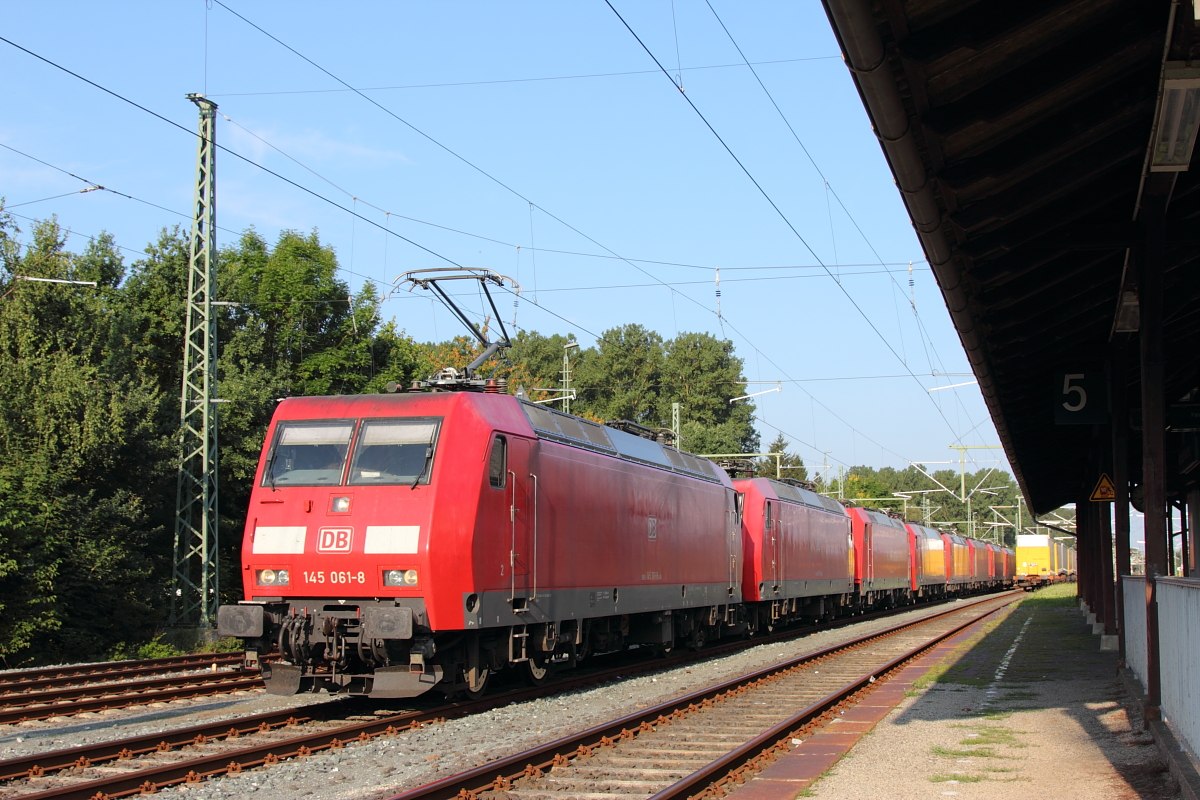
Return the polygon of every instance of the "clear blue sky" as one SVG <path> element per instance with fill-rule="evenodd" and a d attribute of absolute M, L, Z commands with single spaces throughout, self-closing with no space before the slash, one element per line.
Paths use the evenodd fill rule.
<path fill-rule="evenodd" d="M 702 0 L 674 0 L 657 0 L 613 3 L 673 75 L 681 64 L 683 88 L 808 243 L 797 239 L 603 1 L 565 3 L 228 3 L 238 12 L 539 206 L 508 191 L 263 35 L 214 1 L 160 2 L 11 4 L 6 9 L 3 36 L 192 130 L 198 117 L 185 93 L 206 93 L 220 104 L 219 143 L 458 262 L 516 277 L 525 289 L 516 322 L 546 334 L 574 332 L 585 345 L 606 328 L 637 321 L 671 338 L 677 331 L 707 331 L 733 339 L 751 381 L 784 381 L 782 393 L 757 398 L 764 444 L 781 428 L 808 463 L 857 464 L 904 467 L 909 459 L 932 465 L 957 458 L 948 443 L 999 444 L 976 385 L 926 392 L 970 380 L 967 362 L 819 3 L 712 3 L 849 213 L 842 210 Z M 92 181 L 187 215 L 192 199 L 196 140 L 187 134 L 1 42 L 0 142 Z M 252 225 L 271 241 L 281 229 L 317 230 L 337 251 L 348 282 L 389 281 L 402 270 L 442 264 L 434 258 L 224 152 L 217 158 L 220 241 Z M 102 229 L 135 252 L 182 217 L 107 193 L 92 191 L 12 209 L 31 218 L 57 214 L 77 249 Z M 12 206 L 80 189 L 84 183 L 0 148 L 0 194 Z M 459 332 L 448 314 L 422 297 L 385 302 L 384 313 L 418 339 L 445 339 Z M 548 211 L 640 267 L 607 257 L 603 249 L 548 216 Z M 889 344 L 884 344 L 817 260 L 825 263 Z M 973 451 L 980 465 L 1005 467 L 1002 452 Z M 717 318 L 714 278 L 720 267 L 722 321 Z M 451 232 L 401 218 L 409 217 L 475 235 Z"/>

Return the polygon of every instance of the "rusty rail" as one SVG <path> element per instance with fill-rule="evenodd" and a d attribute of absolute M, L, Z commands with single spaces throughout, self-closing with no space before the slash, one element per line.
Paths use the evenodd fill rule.
<path fill-rule="evenodd" d="M 100 684 L 133 679 L 148 676 L 199 670 L 214 667 L 228 667 L 241 665 L 243 658 L 242 654 L 208 658 L 201 661 L 172 665 L 129 667 L 80 675 L 64 675 L 26 679 L 16 681 L 0 682 L 0 701 L 13 695 L 46 690 L 60 687 L 81 686 L 95 686 Z"/>
<path fill-rule="evenodd" d="M 263 682 L 256 672 L 233 672 L 169 678 L 102 685 L 66 692 L 61 690 L 0 697 L 0 724 L 7 724 L 152 703 L 262 688 Z M 109 690 L 98 694 L 97 689 Z"/>
<path fill-rule="evenodd" d="M 0 690 L 6 689 L 13 684 L 23 684 L 28 682 L 64 678 L 87 678 L 149 668 L 156 668 L 163 671 L 202 668 L 215 661 L 219 663 L 235 662 L 241 659 L 242 654 L 235 651 L 209 654 L 195 654 L 163 658 L 102 662 L 53 667 L 37 668 L 0 673 Z"/>

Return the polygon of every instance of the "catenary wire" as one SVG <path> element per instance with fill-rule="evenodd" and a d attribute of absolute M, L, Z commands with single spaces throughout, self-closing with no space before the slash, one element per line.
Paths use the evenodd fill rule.
<path fill-rule="evenodd" d="M 385 215 L 507 247 L 527 249 L 531 251 L 592 258 L 627 261 L 710 271 L 714 267 L 676 262 L 668 262 L 601 254 L 543 248 L 530 247 L 412 217 L 388 210 L 366 200 L 345 188 L 268 140 L 260 134 L 244 126 L 222 113 L 223 119 L 352 199 Z M 768 266 L 721 266 L 723 270 L 823 269 L 822 265 L 772 265 Z M 880 262 L 879 267 L 907 267 L 910 262 Z M 875 266 L 875 264 L 839 264 L 838 267 L 854 267 Z"/>
<path fill-rule="evenodd" d="M 62 198 L 78 194 L 82 194 L 102 189 L 104 187 L 96 186 L 92 186 L 84 189 L 78 190 L 36 200 L 19 203 L 5 206 L 6 209 L 16 208 Z"/>
<path fill-rule="evenodd" d="M 43 161 L 36 156 L 32 156 L 22 150 L 18 150 L 12 146 L 0 142 L 0 148 L 14 152 L 19 156 L 23 156 L 39 163 L 44 167 L 57 170 L 64 175 L 69 175 L 73 178 L 91 186 L 95 186 L 100 190 L 141 204 L 148 205 L 154 209 L 167 212 L 186 219 L 192 219 L 191 215 L 174 209 L 170 209 L 166 206 L 151 202 L 124 192 L 120 192 L 106 186 L 102 186 L 94 181 L 83 178 L 61 167 L 56 166 L 48 161 Z M 223 230 L 228 234 L 239 235 L 239 231 L 221 227 L 221 225 L 216 225 L 217 230 Z"/>
<path fill-rule="evenodd" d="M 368 87 L 361 87 L 361 91 L 379 91 L 472 86 L 555 81 L 656 74 L 658 70 L 637 70 L 620 72 L 524 78 L 426 84 Z M 282 91 L 222 93 L 207 95 L 211 97 L 267 96 L 303 94 L 344 93 L 353 89 L 286 90 Z M 829 60 L 839 60 L 841 56 L 820 56 L 755 62 L 759 66 Z M 704 65 L 682 68 L 683 71 L 722 69 L 742 67 L 742 64 L 719 64 L 717 65 Z"/>
<path fill-rule="evenodd" d="M 789 229 L 819 263 L 824 263 L 771 197 L 715 129 L 686 93 L 679 93 L 697 115 Z M 847 299 L 893 355 L 907 370 L 907 365 L 870 318 L 828 268 L 824 270 L 834 281 Z M 624 26 L 665 76 L 671 81 L 670 74 L 657 58 L 615 8 L 609 0 L 604 0 Z M 931 398 L 931 402 L 956 440 L 961 439 L 940 407 Z M 924 389 L 916 375 L 912 374 L 913 381 Z"/>
<path fill-rule="evenodd" d="M 402 235 L 388 230 L 383 226 L 332 200 L 256 162 L 225 146 L 215 142 L 210 142 L 214 147 L 283 181 L 304 192 L 405 241 L 423 251 L 454 266 L 462 268 L 461 264 Z M 72 76 L 192 136 L 198 136 L 198 133 L 170 119 L 83 76 L 4 37 L 0 36 L 0 40 L 43 62 Z"/>
<path fill-rule="evenodd" d="M 711 0 L 704 0 L 714 17 L 770 102 L 815 170 L 868 247 L 882 266 L 883 260 L 868 237 L 827 178 L 772 95 L 759 75 L 713 6 Z M 924 347 L 928 333 L 913 300 L 909 300 Z M 969 422 L 973 420 L 955 391 L 955 399 Z M 940 365 L 944 367 L 930 337 L 929 348 L 933 349 Z M 891 280 L 896 288 L 903 289 L 893 276 Z M 972 429 L 977 428 L 977 423 Z"/>
<path fill-rule="evenodd" d="M 662 285 L 672 291 L 671 287 L 667 286 L 659 278 L 638 265 L 618 254 L 610 248 L 604 245 L 595 239 L 551 212 L 537 204 L 521 193 L 474 163 L 468 159 L 421 130 L 386 107 L 379 103 L 331 72 L 297 50 L 276 37 L 234 10 L 221 0 L 213 0 L 219 5 L 265 36 L 321 72 L 339 83 L 382 111 L 425 139 L 482 175 L 498 185 L 502 188 L 534 207 L 540 210 L 547 215 L 567 228 L 613 256 L 623 261 Z M 683 292 L 678 292 L 678 294 L 704 310 L 714 313 L 701 303 Z M 813 398 L 815 402 L 819 403 L 824 408 L 830 412 L 834 416 L 853 430 L 857 431 L 842 418 L 831 410 L 823 403 Z M 864 437 L 881 447 L 881 449 L 886 450 L 903 459 L 904 457 L 880 445 L 872 439 L 863 434 Z M 828 272 L 828 267 L 824 265 L 820 258 L 809 248 L 810 251 L 819 264 Z M 953 429 L 949 422 L 942 413 L 940 408 L 935 405 L 935 407 L 953 433 Z M 739 335 L 753 347 L 753 343 L 738 330 Z M 670 79 L 669 73 L 665 72 L 660 64 L 654 59 L 656 64 L 659 68 Z M 890 345 L 880 334 L 880 338 L 884 341 L 885 345 L 891 349 Z M 648 52 L 653 60 L 653 54 L 647 49 L 647 54 Z M 868 317 L 867 322 L 874 327 Z M 913 379 L 920 383 L 914 374 Z M 803 241 L 798 232 L 795 234 Z M 787 217 L 782 218 L 787 222 Z M 614 13 L 616 13 L 615 7 L 613 9 Z M 854 303 L 852 297 L 850 302 Z M 611 3 L 608 4 L 612 8 Z M 632 34 L 632 29 L 629 30 Z M 689 104 L 692 101 L 688 100 Z M 790 227 L 790 222 L 787 223 Z M 697 108 L 697 115 L 699 113 Z M 861 309 L 858 310 L 862 313 Z M 812 397 L 811 393 L 808 394 Z"/>
<path fill-rule="evenodd" d="M 565 221 L 565 219 L 559 217 L 553 213 L 547 210 L 543 207 L 535 203 L 520 192 L 519 192 L 495 176 L 483 169 L 473 162 L 468 160 L 469 159 L 459 154 L 445 145 L 439 142 L 428 134 L 421 130 L 410 122 L 404 119 L 381 104 L 373 100 L 354 87 L 331 72 L 324 67 L 319 65 L 316 61 L 314 61 L 294 48 L 289 46 L 289 44 L 285 43 L 278 38 L 262 28 L 258 25 L 251 22 L 251 20 L 243 16 L 239 13 L 235 11 L 227 5 L 221 0 L 214 0 L 216 4 L 221 6 L 225 10 L 237 17 L 252 28 L 258 31 L 265 36 L 269 38 L 280 46 L 287 50 L 298 58 L 305 61 L 305 62 L 328 76 L 344 86 L 355 94 L 361 97 L 373 106 L 381 110 L 386 114 L 387 114 L 411 130 L 427 140 L 452 156 L 477 172 L 501 187 L 515 196 L 521 199 L 540 210 L 560 224 L 564 225 L 564 227 L 569 229 L 591 242 L 597 247 L 599 247 L 608 253 L 609 253 L 618 259 L 624 261 L 638 271 L 642 272 L 646 276 L 663 285 L 669 290 L 673 290 L 664 283 L 661 280 L 658 276 L 653 275 L 653 273 L 634 263 L 630 260 L 623 257 L 611 248 L 601 244 L 601 242 L 597 241 L 573 225 Z M 818 404 L 820 404 L 823 409 L 825 409 L 837 419 L 853 431 L 857 432 L 857 428 L 854 427 L 839 415 L 837 414 L 825 404 L 820 401 L 813 396 L 803 387 L 799 387 L 812 398 Z M 710 313 L 715 313 L 709 308 L 689 295 L 682 292 L 684 291 L 679 291 L 679 295 L 690 301 L 699 307 Z M 865 434 L 862 434 L 864 438 L 881 447 L 881 449 L 893 453 L 893 455 L 903 458 L 900 454 L 888 449 L 882 445 L 878 444 L 875 440 L 869 437 Z M 747 342 L 754 348 L 754 343 L 750 342 L 750 339 L 748 338 L 731 324 L 731 327 L 738 332 L 738 336 L 742 337 Z M 818 258 L 815 252 L 812 254 L 817 261 L 818 264 L 821 264 L 822 268 L 828 272 L 828 266 L 824 265 L 819 256 Z M 947 422 L 947 427 L 950 427 L 949 422 L 943 414 L 942 419 Z M 662 65 L 658 64 L 658 60 L 655 59 L 655 64 L 659 66 L 661 72 L 662 69 Z M 771 361 L 776 368 L 779 368 L 779 365 L 775 365 L 775 361 Z M 669 80 L 671 78 L 670 73 L 666 73 Z M 941 414 L 941 409 L 938 407 L 937 412 Z M 613 13 L 616 13 L 616 8 L 613 8 Z M 650 58 L 654 58 L 653 54 L 650 54 Z M 913 375 L 913 379 L 916 380 L 916 375 Z M 862 313 L 862 309 L 859 309 L 859 313 Z M 883 344 L 887 344 L 886 338 Z M 595 332 L 591 334 L 595 337 Z M 697 114 L 700 113 L 697 108 Z M 629 28 L 627 24 L 625 28 Z M 646 53 L 650 53 L 648 49 Z M 803 241 L 803 237 L 799 238 Z M 868 318 L 868 322 L 870 325 L 870 321 Z M 923 385 L 921 389 L 925 389 Z M 769 356 L 767 361 L 770 361 Z M 920 382 L 918 379 L 918 386 Z M 609 7 L 612 7 L 611 3 Z M 632 32 L 631 28 L 629 32 Z M 799 236 L 798 232 L 796 236 Z M 888 345 L 888 346 L 890 350 L 890 345 Z M 618 18 L 620 17 L 618 13 Z M 809 248 L 811 253 L 811 248 Z M 782 369 L 780 369 L 781 373 Z"/>
<path fill-rule="evenodd" d="M 0 146 L 13 152 L 35 161 L 48 167 L 56 170 L 93 186 L 92 182 L 65 169 L 52 164 L 29 154 L 7 145 L 0 143 Z M 543 305 L 538 303 L 533 303 L 541 310 L 550 314 L 560 320 L 575 328 L 599 339 L 598 335 L 584 327 L 555 312 Z M 187 218 L 190 218 L 186 214 L 140 199 L 124 193 L 115 191 L 102 186 L 97 186 L 101 189 L 126 198 L 137 201 L 156 208 Z M 392 285 L 383 282 L 371 277 L 346 268 L 339 265 L 338 270 L 349 274 L 354 275 L 364 280 L 369 281 L 378 285 L 390 287 Z M 149 255 L 143 251 L 138 251 L 127 248 L 121 247 L 121 249 L 129 250 L 149 257 Z M 220 230 L 224 230 L 232 234 L 237 235 L 237 232 L 225 228 L 221 228 L 218 226 Z M 33 221 L 37 221 L 33 219 L 19 214 L 14 214 L 14 216 L 18 216 Z M 79 234 L 86 236 L 94 241 L 94 237 L 87 236 L 86 234 Z M 4 37 L 0 37 L 0 40 L 7 41 L 2 38 Z M 193 132 L 189 131 L 193 135 L 197 135 Z M 71 195 L 75 193 L 67 193 Z M 152 114 L 155 112 L 148 112 Z M 351 214 L 348 210 L 343 208 L 343 210 L 347 210 Z M 116 94 L 110 92 L 110 94 Z M 159 116 L 156 113 L 155 116 Z"/>
<path fill-rule="evenodd" d="M 60 231 L 70 235 L 81 236 L 93 242 L 98 241 L 98 237 L 86 234 L 67 228 L 60 228 Z M 112 243 L 115 248 L 151 258 L 152 256 L 150 253 L 119 245 Z M 37 223 L 41 221 L 36 218 L 12 212 L 12 216 L 21 218 L 30 222 Z M 7 208 L 0 208 L 0 212 L 7 212 Z M 20 243 L 27 248 L 31 245 L 27 243 Z"/>
<path fill-rule="evenodd" d="M 254 166 L 303 191 L 358 218 L 362 219 L 366 222 L 389 233 L 438 258 L 456 266 L 461 266 L 456 262 L 417 243 L 399 234 L 389 231 L 384 227 L 373 221 L 366 218 L 330 199 L 281 175 L 270 169 L 258 164 L 242 155 L 224 146 L 213 142 L 214 146 L 245 162 Z M 0 36 L 0 40 L 38 59 L 96 88 L 165 122 L 181 130 L 190 135 L 197 135 L 195 132 L 121 95 L 98 84 L 52 61 L 29 50 L 4 37 Z M 356 90 L 355 91 L 369 101 L 434 143 L 443 149 L 450 153 L 511 192 L 525 199 L 522 195 L 505 184 L 487 173 L 475 165 L 434 140 L 426 134 L 420 131 L 385 108 Z M 613 255 L 617 257 L 617 254 L 594 239 L 540 206 L 537 207 L 549 216 Z M 260 28 L 234 12 L 219 0 L 215 0 L 221 5 L 269 37 L 314 66 L 333 77 L 332 74 L 317 65 L 313 62 L 286 45 Z M 822 403 L 816 401 L 837 418 L 853 430 L 855 430 L 852 426 Z M 579 327 L 565 318 L 543 307 L 542 309 L 552 314 L 563 321 L 576 327 Z M 626 259 L 622 259 L 655 280 L 659 280 L 654 276 Z M 704 306 L 693 299 L 682 293 L 680 294 L 703 308 Z M 354 88 L 337 79 L 349 88 Z M 902 458 L 903 457 L 893 451 L 889 451 Z M 591 335 L 595 336 L 594 332 L 586 331 Z M 866 437 L 864 433 L 864 438 L 873 441 L 870 437 Z M 537 205 L 526 199 L 526 201 L 536 206 Z M 738 332 L 745 340 L 745 335 Z M 888 449 L 880 445 L 881 449 L 887 450 Z"/>
<path fill-rule="evenodd" d="M 562 292 L 608 290 L 639 288 L 652 288 L 662 286 L 673 287 L 691 285 L 711 285 L 712 281 L 666 281 L 649 284 L 634 284 L 576 287 L 563 287 L 547 289 L 540 289 L 541 292 Z M 825 276 L 808 274 L 802 275 L 769 276 L 748 278 L 737 278 L 723 279 L 721 283 L 774 281 L 823 278 Z M 842 276 L 855 276 L 885 274 L 884 271 L 870 271 L 866 272 L 844 272 Z"/>

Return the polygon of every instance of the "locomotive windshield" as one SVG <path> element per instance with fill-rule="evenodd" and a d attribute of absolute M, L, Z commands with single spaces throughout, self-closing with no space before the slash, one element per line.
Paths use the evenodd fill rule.
<path fill-rule="evenodd" d="M 416 484 L 426 479 L 432 459 L 439 425 L 438 419 L 364 419 L 353 460 L 349 483 L 355 485 L 381 485 Z"/>
<path fill-rule="evenodd" d="M 340 484 L 355 423 L 347 420 L 332 421 L 285 421 L 277 426 L 275 443 L 263 477 L 263 486 L 289 485 L 296 486 L 335 485 Z"/>

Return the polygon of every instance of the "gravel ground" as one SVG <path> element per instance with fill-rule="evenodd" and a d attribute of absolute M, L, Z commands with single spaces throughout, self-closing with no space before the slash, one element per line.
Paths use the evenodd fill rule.
<path fill-rule="evenodd" d="M 1173 800 L 1178 792 L 1150 735 L 1143 732 L 1138 703 L 1128 696 L 1115 674 L 1116 654 L 1099 652 L 1099 643 L 1074 605 L 1073 586 L 1043 590 L 1017 607 L 1001 623 L 972 644 L 966 644 L 932 673 L 938 680 L 920 695 L 908 698 L 809 790 L 811 796 L 833 800 L 870 797 L 882 800 L 919 800 L 952 796 L 973 800 L 1024 800 L 1043 796 L 1063 800 Z"/>
<path fill-rule="evenodd" d="M 202 800 L 250 795 L 267 800 L 311 797 L 315 800 L 364 800 L 386 797 L 547 742 L 779 661 L 944 609 L 944 605 L 814 634 L 791 642 L 761 646 L 688 666 L 539 700 L 517 703 L 467 718 L 450 721 L 393 737 L 379 737 L 368 743 L 354 743 L 336 751 L 326 751 L 271 767 L 163 790 Z M 267 703 L 287 701 L 302 705 L 304 698 L 273 698 L 261 695 L 218 710 L 227 717 L 267 710 Z M 118 722 L 88 733 L 104 739 L 135 734 L 136 727 Z M 176 726 L 199 721 L 193 708 L 173 712 Z M 55 748 L 70 744 L 72 732 L 53 735 Z M 142 725 L 170 727 L 171 721 L 164 717 Z"/>

